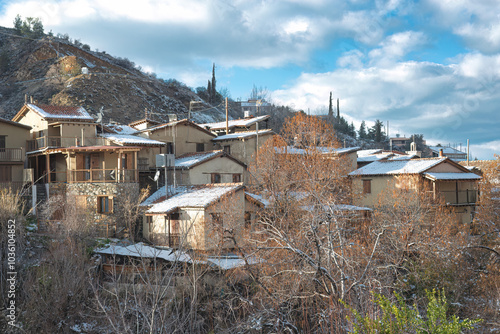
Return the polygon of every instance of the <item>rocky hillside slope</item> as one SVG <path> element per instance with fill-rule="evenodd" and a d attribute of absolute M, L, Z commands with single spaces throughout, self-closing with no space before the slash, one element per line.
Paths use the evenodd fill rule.
<path fill-rule="evenodd" d="M 160 121 L 168 121 L 168 114 L 176 114 L 179 119 L 187 118 L 190 101 L 202 101 L 195 106 L 201 112 L 194 112 L 191 117 L 197 122 L 209 122 L 222 120 L 225 116 L 222 108 L 216 109 L 206 103 L 188 87 L 175 80 L 165 81 L 140 71 L 127 59 L 113 57 L 104 52 L 97 52 L 86 50 L 60 39 L 47 36 L 39 40 L 32 40 L 16 36 L 14 30 L 0 27 L 0 117 L 11 118 L 21 107 L 25 101 L 26 96 L 30 96 L 36 101 L 49 104 L 83 106 L 94 116 L 102 109 L 104 122 L 111 120 L 123 123 L 128 123 L 144 116 L 145 109 Z M 236 118 L 241 115 L 231 115 Z"/>

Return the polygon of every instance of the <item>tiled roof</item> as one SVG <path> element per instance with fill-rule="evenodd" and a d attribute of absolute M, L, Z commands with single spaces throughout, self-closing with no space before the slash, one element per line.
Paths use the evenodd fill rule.
<path fill-rule="evenodd" d="M 93 121 L 93 119 L 83 107 L 65 106 L 41 105 L 43 104 L 34 105 L 36 104 L 27 104 L 26 106 L 30 109 L 37 113 L 41 116 L 46 119 L 65 119 L 82 120 L 86 120 Z"/>
<path fill-rule="evenodd" d="M 421 173 L 438 164 L 448 159 L 446 158 L 432 158 L 428 159 L 399 160 L 375 161 L 361 168 L 354 171 L 349 174 L 351 176 L 374 175 L 379 175 L 412 174 L 416 174 Z"/>
<path fill-rule="evenodd" d="M 181 262 L 192 263 L 192 259 L 187 253 L 178 250 L 170 249 L 160 249 L 149 246 L 142 243 L 137 243 L 126 246 L 114 245 L 110 245 L 106 247 L 96 249 L 95 252 L 99 254 L 114 255 L 133 257 L 148 258 L 154 258 L 161 259 L 172 262 Z"/>
<path fill-rule="evenodd" d="M 174 195 L 167 199 L 163 199 L 157 195 L 153 194 L 157 199 L 157 203 L 152 204 L 152 207 L 147 210 L 146 213 L 153 214 L 159 214 L 168 213 L 182 207 L 190 207 L 205 208 L 216 201 L 229 194 L 241 188 L 243 186 L 231 184 L 232 185 L 211 185 L 203 186 L 183 187 L 182 191 Z M 144 201 L 141 205 L 145 205 Z"/>
<path fill-rule="evenodd" d="M 164 146 L 165 144 L 163 142 L 151 139 L 141 137 L 132 135 L 118 134 L 101 134 L 100 136 L 110 140 L 118 144 L 127 145 L 136 145 L 159 146 Z"/>
<path fill-rule="evenodd" d="M 243 132 L 238 132 L 220 136 L 217 137 L 212 139 L 212 141 L 232 140 L 237 139 L 242 139 L 247 138 L 254 137 L 258 134 L 257 133 L 256 131 L 247 131 Z M 271 134 L 275 133 L 271 129 L 268 129 L 264 130 L 259 130 L 258 133 L 260 135 L 264 135 Z"/>
<path fill-rule="evenodd" d="M 189 125 L 202 131 L 210 135 L 211 136 L 215 136 L 213 133 L 200 126 L 200 125 L 193 122 L 187 119 L 182 119 L 184 120 L 173 121 L 171 122 L 158 125 L 142 130 L 138 130 L 138 132 L 149 132 L 154 131 L 168 127 L 177 126 L 175 125 L 184 124 Z"/>

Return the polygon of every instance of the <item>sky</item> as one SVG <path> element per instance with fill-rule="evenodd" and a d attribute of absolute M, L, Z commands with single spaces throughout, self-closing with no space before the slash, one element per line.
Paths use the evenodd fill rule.
<path fill-rule="evenodd" d="M 125 57 L 161 78 L 174 78 L 193 88 L 206 85 L 211 76 L 212 64 L 216 64 L 217 89 L 226 88 L 234 100 L 247 100 L 254 85 L 268 90 L 271 102 L 290 106 L 314 114 L 327 113 L 330 91 L 334 99 L 340 98 L 340 114 L 358 128 L 363 119 L 369 127 L 378 119 L 389 125 L 388 131 L 391 136 L 399 135 L 423 134 L 428 144 L 453 145 L 464 148 L 469 138 L 472 156 L 481 159 L 492 159 L 494 154 L 500 154 L 500 0 L 374 0 L 280 0 L 49 0 L 45 1 L 21 0 L 0 0 L 0 26 L 12 27 L 16 15 L 41 18 L 46 32 L 62 33 L 87 44 L 94 50 L 105 51 L 114 56 Z"/>

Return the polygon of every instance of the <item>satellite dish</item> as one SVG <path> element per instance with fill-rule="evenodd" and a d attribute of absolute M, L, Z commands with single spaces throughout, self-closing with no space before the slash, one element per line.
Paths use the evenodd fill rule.
<path fill-rule="evenodd" d="M 160 175 L 160 171 L 158 170 L 157 169 L 155 176 L 154 177 L 154 181 L 158 181 Z"/>

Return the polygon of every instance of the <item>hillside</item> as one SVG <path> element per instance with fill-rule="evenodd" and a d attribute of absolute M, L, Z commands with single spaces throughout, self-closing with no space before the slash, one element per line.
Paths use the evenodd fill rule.
<path fill-rule="evenodd" d="M 26 95 L 41 103 L 61 105 L 83 106 L 95 117 L 100 109 L 104 111 L 104 121 L 111 120 L 126 123 L 143 117 L 145 108 L 160 121 L 168 120 L 167 114 L 176 114 L 180 118 L 187 118 L 190 101 L 202 101 L 196 107 L 204 111 L 192 113 L 193 120 L 200 122 L 209 122 L 221 120 L 225 117 L 223 110 L 214 108 L 204 101 L 186 86 L 175 80 L 165 81 L 140 71 L 127 59 L 113 57 L 104 52 L 96 52 L 78 47 L 58 38 L 46 36 L 39 40 L 32 40 L 16 36 L 13 29 L 0 27 L 0 117 L 11 118 L 23 105 Z M 82 68 L 88 68 L 88 74 L 82 74 Z M 233 118 L 241 116 L 232 114 Z"/>

